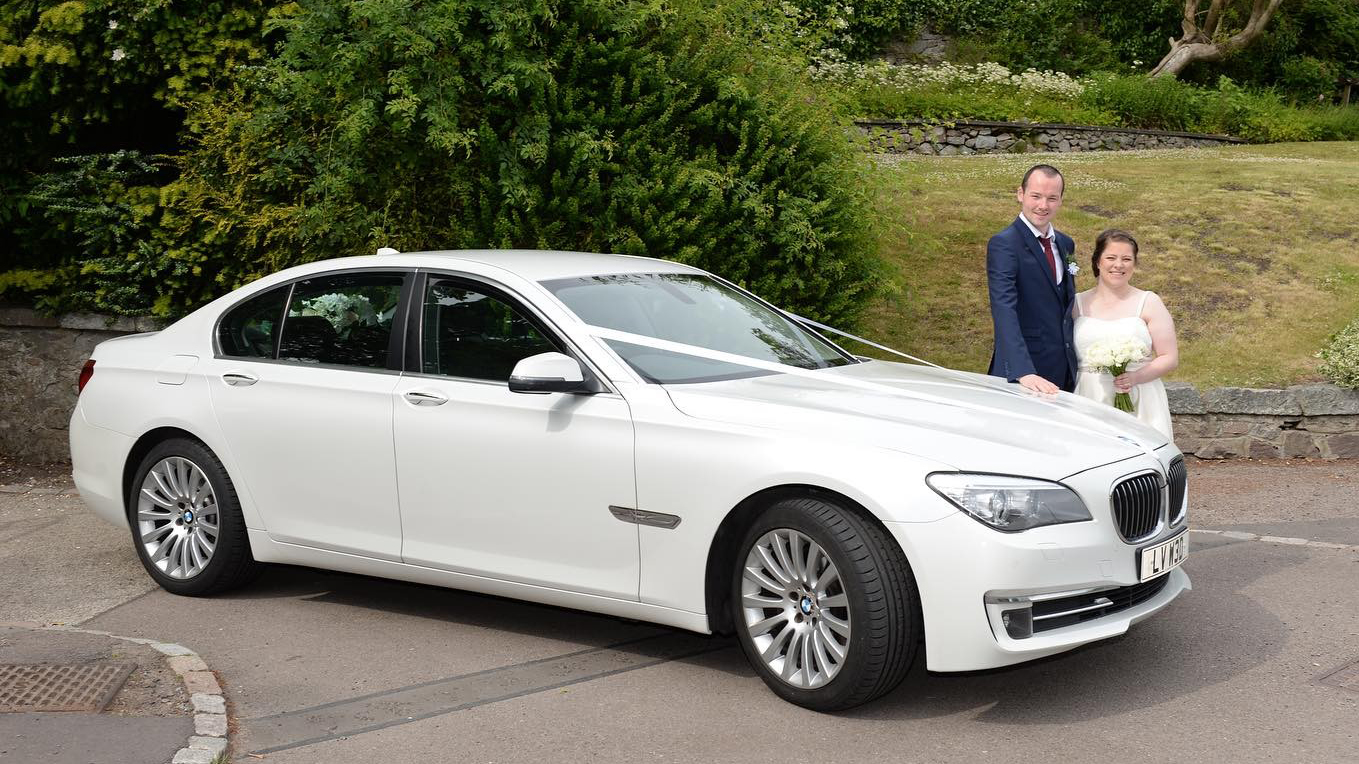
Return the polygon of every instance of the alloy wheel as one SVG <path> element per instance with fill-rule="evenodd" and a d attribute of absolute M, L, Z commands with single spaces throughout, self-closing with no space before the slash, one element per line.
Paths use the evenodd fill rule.
<path fill-rule="evenodd" d="M 746 558 L 741 585 L 741 606 L 747 632 L 764 664 L 784 682 L 796 688 L 815 689 L 833 680 L 844 665 L 849 649 L 851 628 L 848 599 L 838 570 L 823 548 L 805 534 L 785 527 L 764 533 L 752 546 Z"/>
<path fill-rule="evenodd" d="M 207 476 L 197 464 L 181 456 L 169 456 L 156 463 L 147 473 L 139 490 L 137 513 L 138 535 L 150 564 L 170 578 L 183 580 L 197 576 L 209 564 L 216 549 L 220 531 L 220 520 L 215 493 Z"/>

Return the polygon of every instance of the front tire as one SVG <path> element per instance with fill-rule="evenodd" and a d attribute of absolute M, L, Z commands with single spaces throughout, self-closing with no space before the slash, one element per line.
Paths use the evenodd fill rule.
<path fill-rule="evenodd" d="M 178 438 L 159 443 L 144 457 L 135 473 L 127 503 L 134 545 L 147 572 L 163 588 L 178 595 L 201 596 L 220 592 L 249 582 L 262 568 L 252 557 L 236 491 L 219 460 L 205 445 L 193 440 Z"/>
<path fill-rule="evenodd" d="M 834 504 L 813 497 L 780 500 L 759 516 L 746 533 L 738 551 L 732 582 L 732 615 L 740 643 L 755 671 L 776 694 L 793 703 L 816 711 L 838 711 L 865 703 L 894 689 L 903 680 L 913 660 L 921 629 L 916 585 L 904 555 L 881 528 Z"/>

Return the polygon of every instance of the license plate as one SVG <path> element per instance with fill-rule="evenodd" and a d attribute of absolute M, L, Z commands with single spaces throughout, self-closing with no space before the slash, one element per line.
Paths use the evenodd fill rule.
<path fill-rule="evenodd" d="M 1145 581 L 1163 574 L 1178 566 L 1186 559 L 1188 551 L 1188 533 L 1183 533 L 1175 538 L 1155 546 L 1138 550 L 1140 575 L 1140 581 Z"/>

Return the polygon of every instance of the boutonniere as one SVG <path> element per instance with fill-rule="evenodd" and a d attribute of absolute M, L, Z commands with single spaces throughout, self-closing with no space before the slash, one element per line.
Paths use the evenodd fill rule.
<path fill-rule="evenodd" d="M 1064 258 L 1066 263 L 1066 269 L 1070 276 L 1075 277 L 1081 269 L 1074 259 L 1074 251 L 1069 253 L 1065 254 Z"/>

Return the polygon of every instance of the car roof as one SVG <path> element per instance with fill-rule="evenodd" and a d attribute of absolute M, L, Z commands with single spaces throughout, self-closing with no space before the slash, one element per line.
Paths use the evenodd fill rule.
<path fill-rule="evenodd" d="M 531 280 L 538 281 L 595 275 L 627 273 L 702 273 L 699 269 L 678 263 L 654 258 L 622 255 L 544 250 L 452 250 L 378 255 L 371 258 L 373 264 L 386 263 L 405 266 L 436 267 L 443 265 L 454 268 L 463 263 L 477 263 L 509 271 Z"/>
<path fill-rule="evenodd" d="M 314 261 L 276 272 L 220 297 L 208 306 L 220 311 L 290 280 L 303 279 L 330 272 L 357 269 L 445 269 L 490 275 L 486 269 L 500 270 L 530 281 L 546 281 L 555 279 L 629 273 L 675 273 L 706 274 L 701 269 L 661 259 L 622 255 L 546 250 L 452 250 L 402 253 L 384 249 L 382 254 L 333 258 Z"/>

